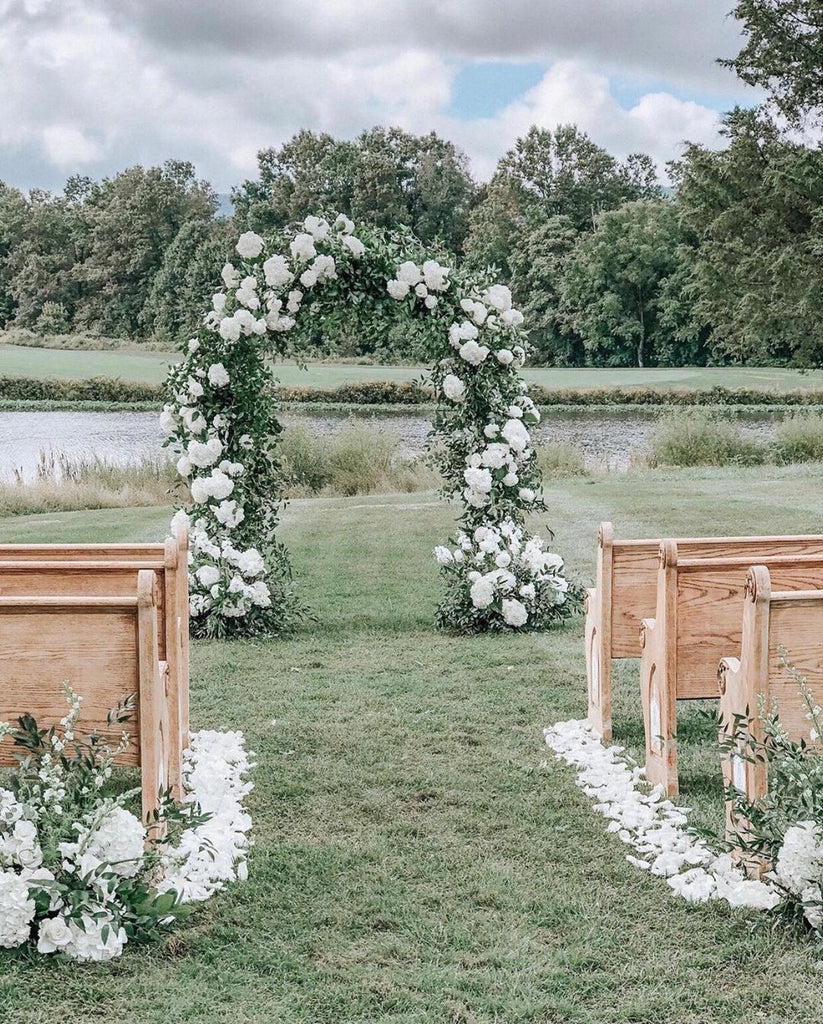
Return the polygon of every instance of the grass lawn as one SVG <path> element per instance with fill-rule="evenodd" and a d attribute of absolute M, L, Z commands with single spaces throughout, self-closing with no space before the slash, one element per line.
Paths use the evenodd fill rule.
<path fill-rule="evenodd" d="M 0 1020 L 9 1024 L 183 1024 L 609 1024 L 820 1023 L 820 949 L 780 934 L 752 933 L 744 918 L 721 905 L 691 906 L 672 897 L 665 883 L 633 868 L 565 767 L 548 759 L 540 729 L 555 720 L 584 714 L 585 690 L 580 620 L 549 634 L 458 639 L 434 633 L 429 624 L 439 585 L 428 552 L 450 529 L 450 510 L 426 495 L 294 501 L 281 529 L 317 620 L 289 641 L 195 644 L 192 701 L 194 725 L 242 727 L 258 760 L 252 804 L 256 836 L 248 883 L 221 893 L 157 948 L 132 948 L 110 965 L 86 967 L 0 952 Z M 598 520 L 611 517 L 620 536 L 818 530 L 823 484 L 811 469 L 762 469 L 617 475 L 553 483 L 548 495 L 557 546 L 575 574 L 591 578 Z M 1 541 L 161 538 L 168 510 L 141 509 L 52 514 L 0 521 Z M 721 785 L 710 731 L 693 709 L 681 719 L 683 797 L 701 821 L 718 818 Z M 615 732 L 636 750 L 642 737 L 635 667 L 619 672 Z"/>
<path fill-rule="evenodd" d="M 726 367 L 722 368 L 687 367 L 650 369 L 536 368 L 524 369 L 524 376 L 531 382 L 558 389 L 637 387 L 704 389 L 718 386 L 777 390 L 823 388 L 823 370 L 802 371 L 779 368 Z M 177 353 L 142 352 L 137 349 L 118 351 L 56 350 L 0 344 L 0 375 L 78 379 L 96 376 L 117 377 L 124 380 L 159 383 L 164 379 L 169 362 L 178 359 Z M 305 372 L 291 362 L 277 366 L 276 374 L 283 384 L 327 388 L 353 382 L 394 380 L 403 381 L 419 377 L 426 369 L 421 366 L 392 366 L 321 363 L 311 364 Z"/>

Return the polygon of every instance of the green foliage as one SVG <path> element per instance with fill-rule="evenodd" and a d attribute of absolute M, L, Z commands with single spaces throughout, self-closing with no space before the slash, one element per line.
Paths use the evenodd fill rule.
<path fill-rule="evenodd" d="M 67 311 L 64 305 L 58 302 L 46 301 L 43 305 L 36 324 L 36 331 L 42 335 L 57 334 L 63 334 L 69 331 L 69 319 Z"/>
<path fill-rule="evenodd" d="M 795 413 L 781 420 L 777 430 L 777 438 L 774 445 L 775 461 L 779 463 L 814 462 L 823 462 L 823 417 L 818 413 Z"/>
<path fill-rule="evenodd" d="M 601 215 L 597 221 L 596 230 L 581 237 L 569 259 L 561 288 L 560 301 L 563 319 L 582 338 L 587 363 L 591 365 L 637 366 L 656 365 L 665 335 L 661 322 L 661 301 L 664 282 L 674 274 L 678 266 L 677 248 L 680 234 L 675 208 L 669 201 L 638 201 Z"/>
<path fill-rule="evenodd" d="M 817 365 L 823 357 L 823 272 L 821 268 L 821 232 L 823 213 L 823 149 L 806 147 L 783 138 L 776 127 L 759 113 L 737 109 L 726 118 L 727 148 L 716 152 L 697 145 L 687 147 L 683 160 L 672 168 L 677 181 L 677 202 L 683 224 L 700 241 L 691 261 L 686 288 L 693 297 L 695 313 L 701 322 L 712 326 L 712 353 L 735 363 Z"/>
<path fill-rule="evenodd" d="M 81 380 L 45 379 L 22 377 L 0 377 L 0 399 L 27 401 L 84 402 L 91 401 L 113 403 L 159 403 L 162 397 L 162 388 L 158 385 L 125 381 L 114 378 L 96 377 Z"/>
<path fill-rule="evenodd" d="M 467 158 L 459 149 L 433 132 L 425 136 L 414 136 L 399 128 L 376 127 L 362 133 L 354 143 L 335 139 L 329 134 L 302 130 L 277 150 L 269 148 L 258 153 L 259 180 L 246 182 L 232 192 L 237 225 L 266 234 L 323 211 L 342 212 L 363 224 L 392 229 L 407 227 L 428 246 L 440 239 L 453 253 L 460 250 L 468 228 L 468 216 L 476 188 L 469 174 Z"/>
<path fill-rule="evenodd" d="M 735 58 L 720 62 L 734 70 L 747 83 L 767 89 L 778 110 L 796 125 L 805 119 L 818 120 L 823 112 L 823 12 L 819 0 L 736 0 L 732 14 L 741 24 L 747 42 Z"/>

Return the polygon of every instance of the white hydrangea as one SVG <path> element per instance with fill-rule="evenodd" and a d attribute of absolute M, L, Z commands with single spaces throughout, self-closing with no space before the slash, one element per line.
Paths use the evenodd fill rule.
<path fill-rule="evenodd" d="M 448 277 L 450 269 L 441 265 L 435 260 L 426 260 L 422 266 L 422 272 L 424 283 L 429 290 L 440 292 L 447 290 L 449 283 Z"/>
<path fill-rule="evenodd" d="M 108 811 L 95 830 L 89 834 L 82 843 L 83 852 L 88 859 L 86 863 L 93 861 L 99 866 L 105 864 L 107 869 L 122 877 L 134 877 L 140 869 L 142 864 L 146 831 L 139 819 L 129 811 L 116 805 Z"/>
<path fill-rule="evenodd" d="M 28 882 L 15 872 L 7 871 L 0 871 L 0 948 L 15 948 L 28 940 L 36 908 L 29 894 Z"/>
<path fill-rule="evenodd" d="M 452 324 L 449 329 L 449 340 L 452 347 L 459 349 L 464 342 L 476 339 L 479 334 L 477 327 L 468 321 L 462 321 L 464 322 Z"/>
<path fill-rule="evenodd" d="M 298 233 L 290 244 L 290 251 L 293 259 L 299 262 L 305 262 L 314 258 L 317 254 L 314 242 L 314 237 L 308 233 Z"/>
<path fill-rule="evenodd" d="M 206 468 L 217 462 L 223 452 L 223 445 L 218 437 L 212 436 L 204 443 L 194 439 L 190 440 L 187 449 L 188 460 L 189 464 L 201 468 Z"/>
<path fill-rule="evenodd" d="M 234 529 L 242 522 L 245 517 L 244 509 L 234 500 L 222 500 L 214 510 L 215 518 L 228 529 Z"/>
<path fill-rule="evenodd" d="M 501 433 L 503 437 L 515 452 L 524 452 L 530 443 L 530 437 L 527 429 L 519 419 L 514 418 L 507 421 L 502 428 Z"/>
<path fill-rule="evenodd" d="M 488 468 L 475 468 L 469 467 L 464 472 L 464 479 L 468 487 L 472 490 L 481 494 L 487 494 L 491 491 L 492 485 L 492 477 Z"/>
<path fill-rule="evenodd" d="M 488 576 L 482 576 L 473 582 L 470 591 L 470 595 L 473 606 L 479 610 L 483 610 L 489 607 L 494 601 L 495 596 L 494 583 L 492 578 Z"/>
<path fill-rule="evenodd" d="M 240 236 L 237 243 L 236 250 L 242 259 L 255 259 L 262 252 L 264 245 L 264 240 L 257 234 L 251 231 L 247 231 Z"/>
<path fill-rule="evenodd" d="M 526 606 L 519 600 L 513 598 L 511 599 L 503 599 L 501 604 L 502 612 L 502 616 L 507 625 L 517 628 L 523 626 L 527 622 L 528 616 L 528 612 Z"/>
<path fill-rule="evenodd" d="M 274 255 L 266 260 L 263 264 L 263 271 L 266 284 L 270 287 L 275 288 L 280 288 L 290 283 L 293 279 L 293 275 L 286 259 L 283 255 Z"/>
<path fill-rule="evenodd" d="M 483 300 L 485 304 L 501 312 L 510 310 L 512 306 L 512 296 L 509 288 L 500 284 L 496 284 L 486 289 L 483 295 Z"/>

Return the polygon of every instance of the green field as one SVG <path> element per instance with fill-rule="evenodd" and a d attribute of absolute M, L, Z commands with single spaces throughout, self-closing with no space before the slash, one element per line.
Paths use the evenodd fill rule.
<path fill-rule="evenodd" d="M 803 371 L 775 368 L 730 367 L 726 368 L 687 367 L 651 369 L 527 368 L 523 375 L 531 382 L 557 389 L 636 387 L 704 389 L 719 385 L 730 388 L 752 388 L 781 391 L 796 389 L 823 388 L 823 370 Z M 158 383 L 164 379 L 169 362 L 178 358 L 176 354 L 159 352 L 62 350 L 6 345 L 0 345 L 0 375 L 76 379 L 97 376 L 118 377 L 124 380 Z M 310 364 L 306 371 L 292 363 L 277 366 L 277 375 L 283 384 L 327 388 L 351 382 L 415 379 L 426 371 L 423 366 L 395 366 L 323 363 Z"/>
<path fill-rule="evenodd" d="M 192 701 L 194 726 L 242 727 L 258 760 L 252 804 L 256 836 L 248 882 L 219 895 L 157 948 L 131 948 L 111 965 L 82 967 L 0 951 L 0 1020 L 9 1024 L 442 1024 L 645 1024 L 820 1024 L 820 948 L 781 934 L 752 931 L 744 918 L 723 905 L 693 906 L 673 898 L 664 882 L 632 867 L 565 767 L 547 759 L 541 727 L 586 711 L 580 619 L 550 634 L 457 639 L 432 632 L 430 621 L 439 586 L 429 552 L 451 529 L 451 509 L 426 495 L 294 501 L 281 529 L 317 621 L 290 640 L 195 644 Z M 575 575 L 591 579 L 598 520 L 611 517 L 620 535 L 813 531 L 819 528 L 823 481 L 810 469 L 751 470 L 632 474 L 557 482 L 547 492 L 556 541 Z M 169 510 L 140 509 L 42 515 L 0 521 L 0 541 L 162 538 Z M 681 718 L 683 801 L 695 807 L 696 820 L 718 820 L 721 787 L 710 726 L 692 711 Z M 616 733 L 635 751 L 643 741 L 634 665 L 618 674 Z"/>

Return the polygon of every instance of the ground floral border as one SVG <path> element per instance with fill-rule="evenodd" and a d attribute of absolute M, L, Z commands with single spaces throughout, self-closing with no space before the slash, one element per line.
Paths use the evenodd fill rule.
<path fill-rule="evenodd" d="M 509 289 L 492 281 L 490 273 L 477 275 L 443 265 L 410 232 L 390 232 L 362 226 L 356 235 L 353 222 L 341 214 L 332 221 L 310 215 L 298 229 L 269 242 L 253 232 L 243 233 L 236 246 L 237 260 L 222 267 L 223 286 L 181 362 L 170 370 L 161 422 L 192 500 L 178 513 L 190 522 L 190 583 L 192 630 L 200 635 L 223 636 L 274 632 L 289 628 L 299 613 L 287 552 L 274 538 L 283 499 L 276 444 L 281 431 L 270 359 L 299 355 L 301 336 L 342 322 L 379 333 L 402 318 L 422 332 L 432 356 L 431 378 L 437 400 L 430 452 L 444 479 L 443 496 L 461 500 L 460 530 L 452 545 L 435 549 L 446 591 L 436 616 L 438 625 L 463 632 L 542 628 L 569 609 L 562 558 L 545 550 L 544 540 L 526 531 L 525 514 L 542 509 L 540 476 L 528 428 L 541 418 L 518 371 L 527 357 L 522 313 L 513 308 Z"/>
<path fill-rule="evenodd" d="M 594 810 L 608 819 L 607 829 L 633 850 L 625 859 L 637 868 L 665 879 L 675 895 L 695 904 L 721 899 L 734 908 L 773 912 L 777 918 L 786 905 L 800 898 L 811 868 L 813 873 L 821 867 L 814 859 L 821 840 L 812 823 L 802 823 L 788 829 L 772 870 L 761 880 L 747 877 L 734 863 L 730 853 L 713 851 L 704 839 L 698 837 L 688 828 L 688 808 L 679 807 L 665 797 L 662 787 L 646 784 L 644 769 L 631 761 L 621 745 L 606 745 L 584 719 L 559 722 L 544 730 L 544 739 L 556 758 L 579 770 L 575 782 L 594 802 Z M 806 909 L 806 924 L 814 931 L 823 933 L 823 913 L 815 906 Z"/>

